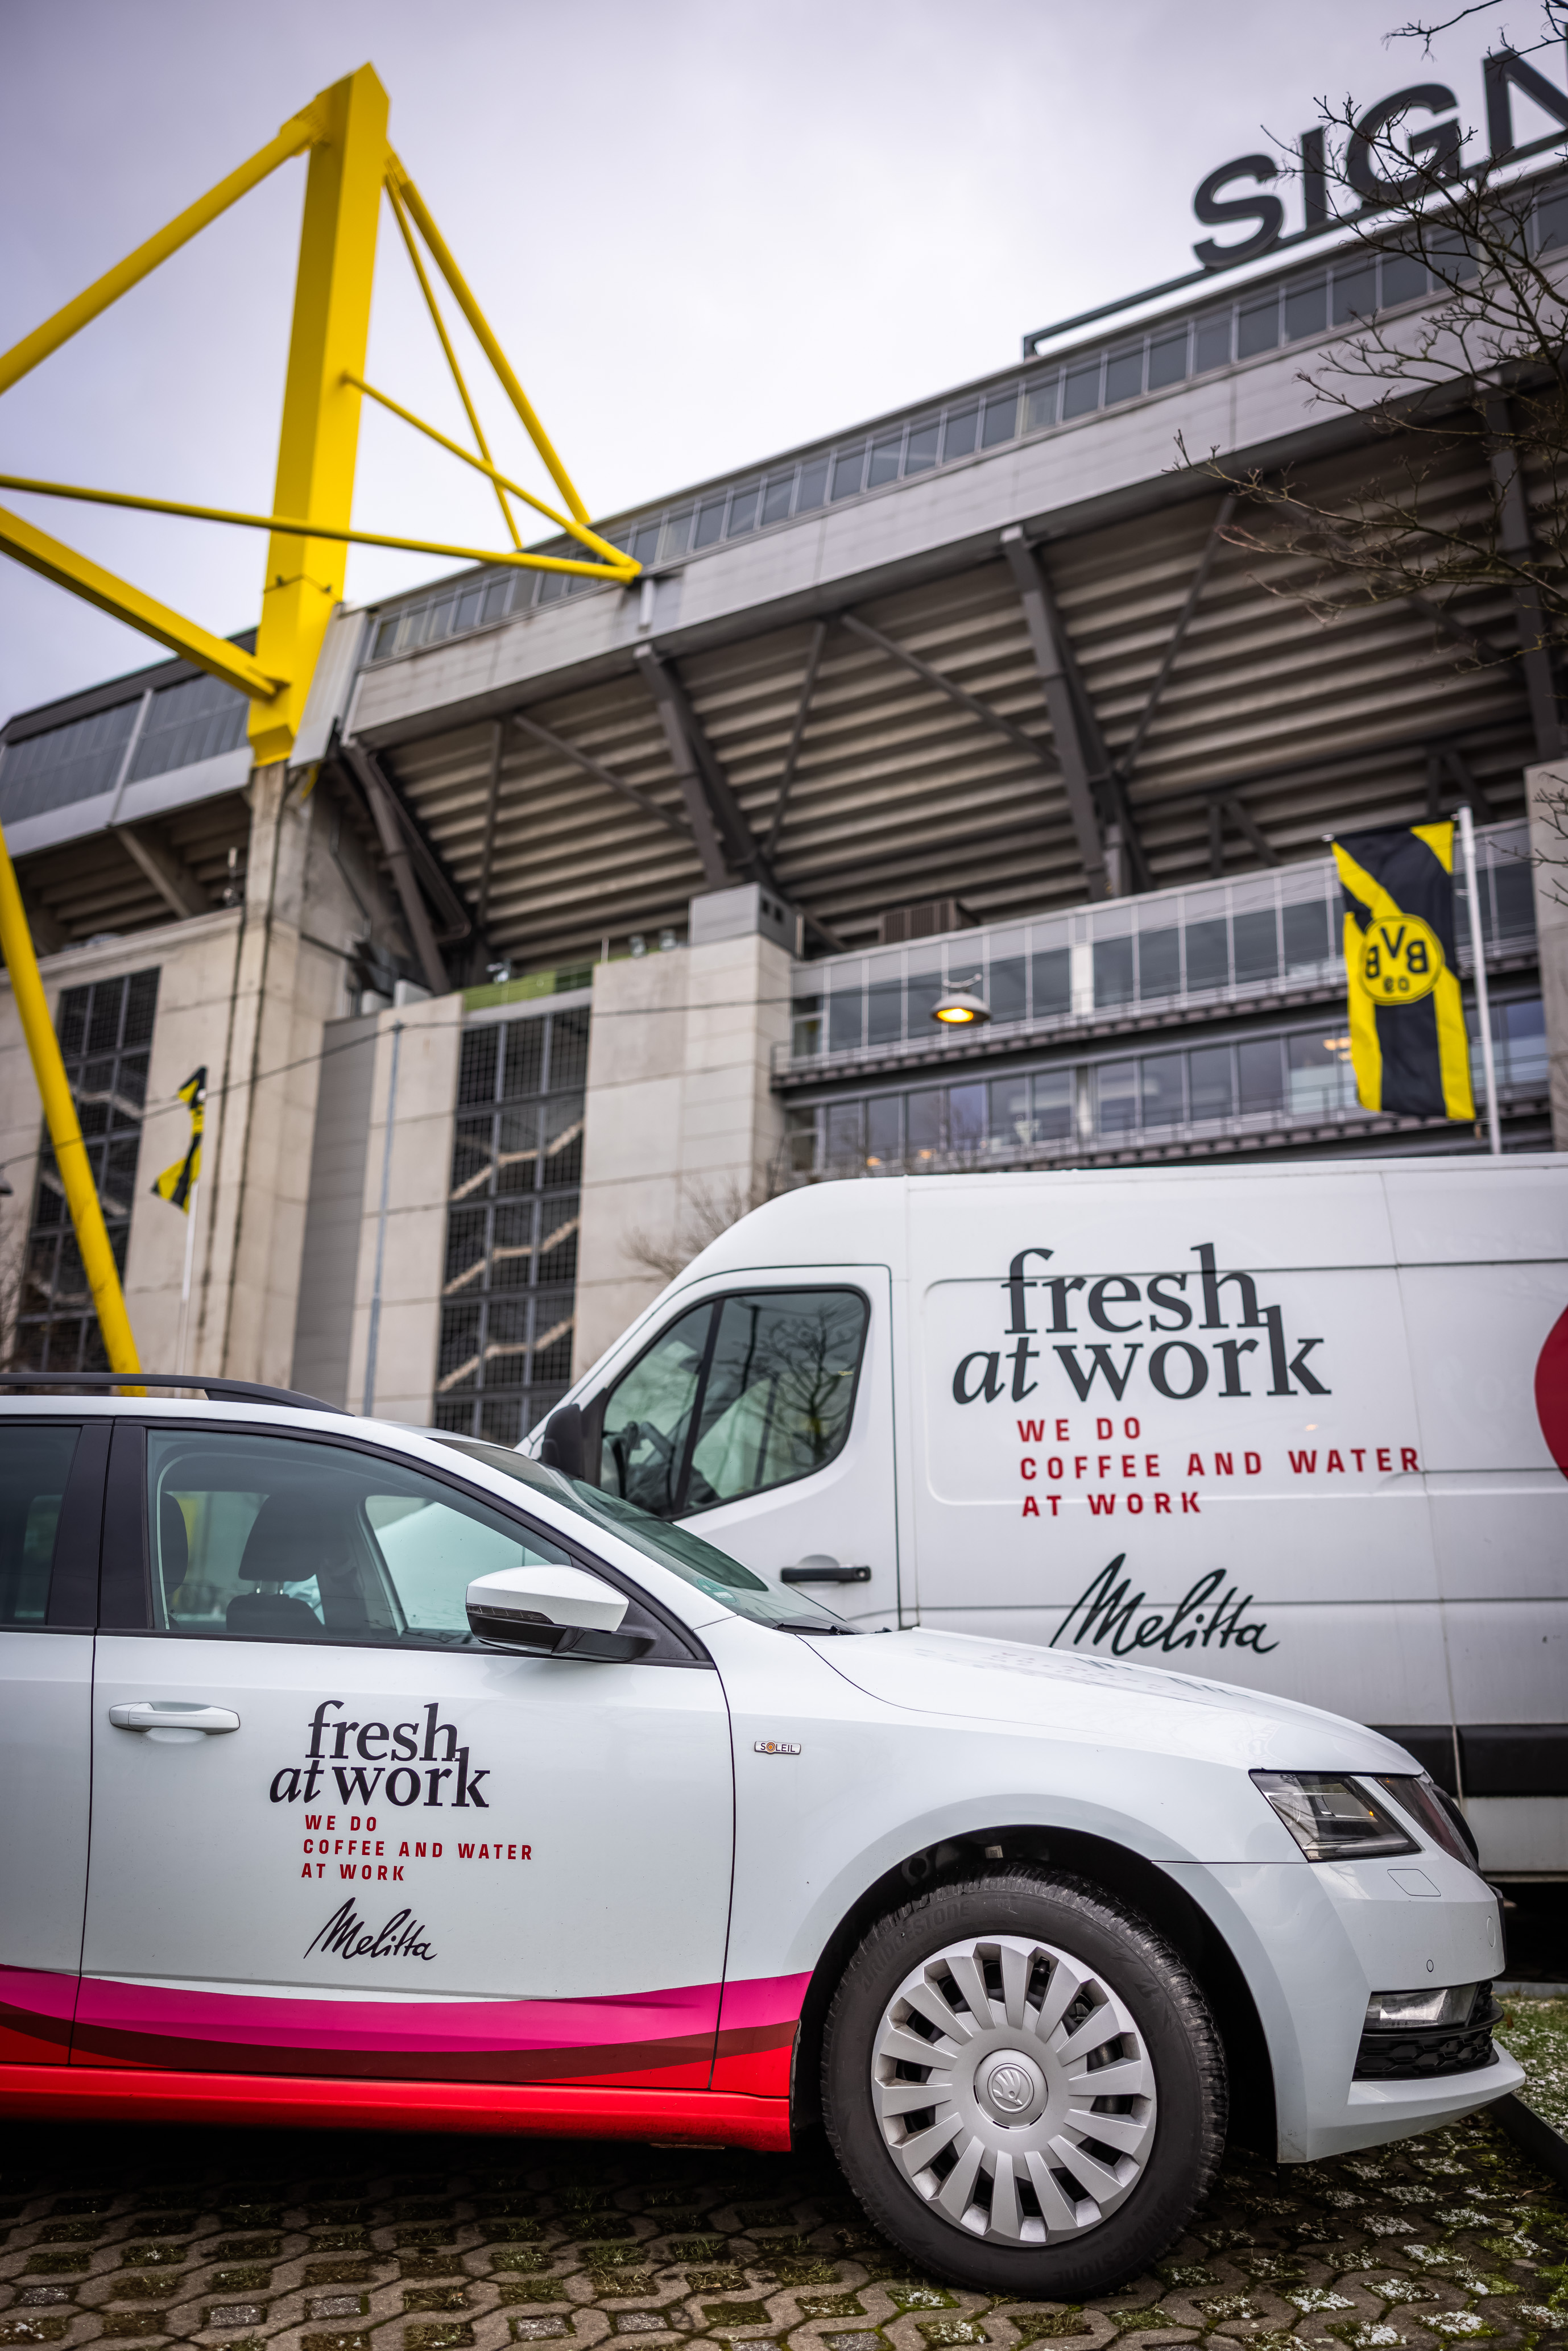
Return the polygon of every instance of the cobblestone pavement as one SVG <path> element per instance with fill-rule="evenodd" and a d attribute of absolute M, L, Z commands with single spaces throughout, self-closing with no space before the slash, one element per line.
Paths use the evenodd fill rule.
<path fill-rule="evenodd" d="M 1484 2118 L 1359 2158 L 1282 2168 L 1236 2154 L 1190 2231 L 1155 2271 L 1082 2306 L 992 2299 L 936 2283 L 871 2231 L 822 2151 L 777 2157 L 560 2141 L 16 2126 L 0 2134 L 0 2346 L 189 2343 L 236 2351 L 485 2351 L 532 2341 L 591 2346 L 625 2335 L 663 2351 L 692 2342 L 769 2351 L 935 2351 L 977 2344 L 1006 2351 L 1050 2338 L 1083 2351 L 1193 2341 L 1328 2351 L 1429 2351 L 1473 2339 L 1526 2351 L 1568 2343 L 1568 2199 Z"/>

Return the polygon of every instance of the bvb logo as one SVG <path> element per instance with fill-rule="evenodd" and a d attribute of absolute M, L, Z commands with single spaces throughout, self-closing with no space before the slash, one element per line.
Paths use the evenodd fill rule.
<path fill-rule="evenodd" d="M 1403 915 L 1375 924 L 1365 936 L 1361 961 L 1363 983 L 1370 996 L 1387 1003 L 1411 1003 L 1429 994 L 1445 967 L 1441 946 L 1432 928 L 1418 919 Z"/>

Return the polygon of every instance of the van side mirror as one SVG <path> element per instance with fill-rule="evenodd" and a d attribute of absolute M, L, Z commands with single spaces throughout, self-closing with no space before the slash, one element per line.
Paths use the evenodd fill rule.
<path fill-rule="evenodd" d="M 541 1465 L 556 1468 L 570 1477 L 580 1479 L 585 1477 L 585 1448 L 582 1414 L 579 1405 L 572 1404 L 560 1406 L 550 1416 L 545 1426 L 538 1456 Z"/>

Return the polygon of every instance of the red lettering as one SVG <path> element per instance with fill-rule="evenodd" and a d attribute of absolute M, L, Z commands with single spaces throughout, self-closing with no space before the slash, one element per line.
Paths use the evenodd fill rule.
<path fill-rule="evenodd" d="M 414 1847 L 414 1857 L 426 1857 L 427 1850 L 426 1844 L 423 1842 L 416 1842 Z"/>
<path fill-rule="evenodd" d="M 1293 1473 L 1297 1475 L 1314 1473 L 1316 1468 L 1317 1456 L 1316 1450 L 1307 1451 L 1297 1451 L 1292 1449 L 1289 1453 L 1289 1458 Z"/>
<path fill-rule="evenodd" d="M 1145 1475 L 1151 1479 L 1156 1479 L 1160 1475 L 1158 1455 L 1150 1453 L 1145 1456 Z"/>
<path fill-rule="evenodd" d="M 336 1831 L 336 1816 L 333 1814 L 327 1817 L 326 1825 L 329 1832 Z"/>
<path fill-rule="evenodd" d="M 1137 1467 L 1135 1455 L 1124 1454 L 1122 1457 L 1122 1465 L 1121 1473 L 1124 1478 L 1130 1479 L 1137 1476 Z"/>
<path fill-rule="evenodd" d="M 1048 1476 L 1053 1483 L 1058 1483 L 1062 1479 L 1064 1473 L 1061 1457 L 1052 1456 L 1048 1460 Z"/>
<path fill-rule="evenodd" d="M 1134 1490 L 1124 1497 L 1126 1508 L 1129 1513 L 1134 1515 L 1141 1514 L 1144 1509 L 1144 1495 L 1139 1491 Z"/>
<path fill-rule="evenodd" d="M 526 1844 L 520 1847 L 520 1858 L 526 1861 L 531 1859 L 531 1845 Z"/>
<path fill-rule="evenodd" d="M 465 1844 L 459 1843 L 458 1847 L 459 1857 L 464 1859 L 474 1858 L 475 1847 L 473 1844 Z"/>
<path fill-rule="evenodd" d="M 1060 1494 L 1053 1493 L 1047 1497 L 1051 1506 L 1051 1510 L 1053 1520 L 1059 1516 L 1059 1508 L 1061 1498 Z"/>
<path fill-rule="evenodd" d="M 1401 1447 L 1401 1468 L 1403 1472 L 1418 1473 L 1417 1455 L 1416 1448 Z"/>
<path fill-rule="evenodd" d="M 1228 1452 L 1223 1453 L 1217 1451 L 1214 1457 L 1214 1475 L 1218 1476 L 1234 1476 L 1233 1455 Z"/>
<path fill-rule="evenodd" d="M 379 1857 L 384 1851 L 384 1842 L 378 1840 L 375 1848 L 376 1853 Z"/>
<path fill-rule="evenodd" d="M 402 1865 L 394 1864 L 392 1869 L 392 1876 L 394 1880 L 400 1882 L 403 1879 L 404 1872 Z"/>
<path fill-rule="evenodd" d="M 431 1858 L 440 1858 L 443 1853 L 443 1844 L 439 1842 L 433 1842 L 431 1848 Z"/>
<path fill-rule="evenodd" d="M 360 1873 L 361 1878 L 365 1881 L 372 1880 L 375 1873 L 372 1865 L 366 1864 L 361 1866 Z"/>
<path fill-rule="evenodd" d="M 383 1864 L 378 1866 L 375 1873 L 378 1882 L 387 1880 L 389 1874 L 387 1865 Z"/>
<path fill-rule="evenodd" d="M 1116 1499 L 1115 1494 L 1092 1493 L 1088 1497 L 1092 1515 L 1113 1515 Z"/>
<path fill-rule="evenodd" d="M 1343 1461 L 1338 1451 L 1331 1449 L 1326 1456 L 1325 1466 L 1325 1473 L 1343 1472 Z"/>
<path fill-rule="evenodd" d="M 1055 1425 L 1056 1442 L 1065 1444 L 1070 1441 L 1070 1431 L 1069 1423 L 1066 1418 L 1058 1418 Z"/>
<path fill-rule="evenodd" d="M 1171 1499 L 1168 1494 L 1161 1491 L 1155 1493 L 1154 1499 L 1155 1515 L 1170 1514 L 1172 1510 Z"/>
<path fill-rule="evenodd" d="M 318 1863 L 316 1865 L 316 1876 L 319 1880 L 324 1876 L 324 1864 Z"/>
<path fill-rule="evenodd" d="M 1098 1441 L 1103 1442 L 1113 1437 L 1113 1422 L 1110 1418 L 1099 1417 L 1096 1421 L 1096 1437 Z"/>
<path fill-rule="evenodd" d="M 411 1852 L 408 1843 L 404 1842 L 400 1844 L 399 1850 L 400 1857 L 406 1859 Z"/>
<path fill-rule="evenodd" d="M 1027 1457 L 1020 1462 L 1020 1476 L 1026 1481 L 1032 1481 L 1037 1472 L 1037 1463 L 1033 1457 Z"/>
<path fill-rule="evenodd" d="M 1087 1457 L 1074 1456 L 1073 1459 L 1074 1476 L 1076 1480 L 1081 1480 L 1085 1473 L 1087 1463 Z"/>
<path fill-rule="evenodd" d="M 1362 1472 L 1366 1448 L 1352 1447 L 1348 1448 L 1355 1458 L 1358 1474 Z"/>
<path fill-rule="evenodd" d="M 1392 1470 L 1392 1456 L 1389 1448 L 1380 1447 L 1376 1450 L 1376 1462 L 1379 1472 L 1386 1474 Z"/>
<path fill-rule="evenodd" d="M 517 1848 L 515 1844 L 509 1844 L 507 1848 L 507 1859 L 514 1861 L 517 1857 Z"/>
<path fill-rule="evenodd" d="M 481 1844 L 478 1855 L 479 1859 L 491 1858 L 490 1850 L 487 1844 Z"/>
<path fill-rule="evenodd" d="M 314 1876 L 313 1865 L 306 1862 L 302 1866 L 302 1876 L 307 1879 L 312 1879 Z"/>
<path fill-rule="evenodd" d="M 1112 1457 L 1104 1454 L 1097 1456 L 1097 1475 L 1103 1479 L 1110 1475 Z"/>
<path fill-rule="evenodd" d="M 350 1829 L 355 1832 L 359 1831 L 361 1824 L 360 1816 L 354 1815 L 350 1817 Z"/>
<path fill-rule="evenodd" d="M 1205 1474 L 1200 1454 L 1190 1453 L 1186 1474 L 1201 1476 Z"/>
<path fill-rule="evenodd" d="M 1247 1475 L 1253 1476 L 1260 1474 L 1261 1466 L 1260 1456 L 1254 1452 L 1249 1451 L 1244 1454 L 1244 1470 Z"/>
<path fill-rule="evenodd" d="M 355 1865 L 339 1864 L 340 1880 L 353 1880 L 357 1875 Z"/>
<path fill-rule="evenodd" d="M 1040 1514 L 1038 1503 L 1033 1496 L 1024 1497 L 1021 1514 L 1023 1518 L 1034 1517 L 1038 1518 Z"/>
<path fill-rule="evenodd" d="M 1198 1499 L 1196 1493 L 1188 1493 L 1184 1491 L 1182 1495 L 1182 1514 L 1200 1514 Z"/>
<path fill-rule="evenodd" d="M 365 1821 L 364 1826 L 368 1832 L 374 1833 L 377 1827 L 377 1819 L 373 1816 L 368 1816 Z"/>
<path fill-rule="evenodd" d="M 1017 1423 L 1020 1443 L 1044 1443 L 1044 1422 L 1040 1420 L 1020 1420 Z"/>
<path fill-rule="evenodd" d="M 1126 1438 L 1135 1442 L 1141 1435 L 1141 1422 L 1135 1417 L 1128 1417 L 1124 1422 L 1124 1434 Z"/>
<path fill-rule="evenodd" d="M 321 1825 L 321 1815 L 307 1815 L 307 1829 L 313 1831 L 320 1830 Z"/>

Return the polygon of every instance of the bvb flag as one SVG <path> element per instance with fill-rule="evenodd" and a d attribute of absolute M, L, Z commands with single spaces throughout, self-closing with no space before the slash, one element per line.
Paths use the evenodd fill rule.
<path fill-rule="evenodd" d="M 1402 1115 L 1474 1122 L 1469 1046 L 1455 952 L 1452 821 L 1336 836 L 1333 851 L 1345 901 L 1343 946 L 1348 978 L 1350 1039 L 1359 1101 L 1364 1108 Z"/>
<path fill-rule="evenodd" d="M 192 1192 L 200 1176 L 207 1070 L 203 1064 L 178 1091 L 178 1098 L 188 1105 L 192 1117 L 192 1135 L 185 1156 L 157 1176 L 151 1188 L 155 1194 L 188 1213 Z"/>

